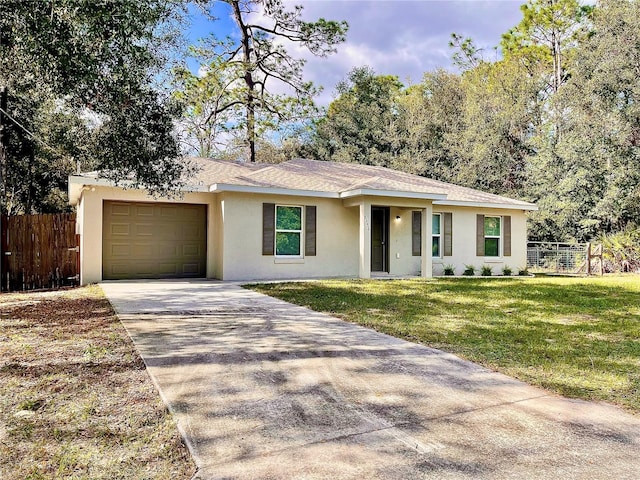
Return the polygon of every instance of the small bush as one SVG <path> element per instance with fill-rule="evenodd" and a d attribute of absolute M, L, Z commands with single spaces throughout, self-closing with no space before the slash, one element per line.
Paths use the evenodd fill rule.
<path fill-rule="evenodd" d="M 521 276 L 529 276 L 529 272 L 527 267 L 523 267 L 518 270 L 518 275 Z"/>
<path fill-rule="evenodd" d="M 512 274 L 512 270 L 510 266 L 505 265 L 502 270 L 502 274 L 505 276 L 511 276 Z"/>
<path fill-rule="evenodd" d="M 492 276 L 492 267 L 488 265 L 483 265 L 481 268 L 481 275 L 484 276 Z"/>
<path fill-rule="evenodd" d="M 468 276 L 474 276 L 476 271 L 476 270 L 475 266 L 471 265 L 465 265 L 465 268 L 463 272 L 463 275 Z"/>
<path fill-rule="evenodd" d="M 629 226 L 625 229 L 615 233 L 611 233 L 604 236 L 600 239 L 603 247 L 603 260 L 605 272 L 635 272 L 640 271 L 640 227 Z"/>
<path fill-rule="evenodd" d="M 443 269 L 445 277 L 446 276 L 453 276 L 455 273 L 455 269 L 454 265 L 450 264 L 446 264 L 448 265 L 444 265 Z"/>

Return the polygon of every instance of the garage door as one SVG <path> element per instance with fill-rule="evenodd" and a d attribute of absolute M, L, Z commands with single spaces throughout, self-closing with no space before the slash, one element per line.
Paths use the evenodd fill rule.
<path fill-rule="evenodd" d="M 105 201 L 103 208 L 103 279 L 167 278 L 202 277 L 206 276 L 206 205 L 167 203 L 138 203 Z"/>

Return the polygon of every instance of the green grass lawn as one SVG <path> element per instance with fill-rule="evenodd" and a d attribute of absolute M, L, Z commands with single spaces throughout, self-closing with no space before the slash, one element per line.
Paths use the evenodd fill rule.
<path fill-rule="evenodd" d="M 640 276 L 607 277 L 573 278 L 549 277 L 502 279 L 465 278 L 422 280 L 334 280 L 317 282 L 250 285 L 252 289 L 293 303 L 306 306 L 385 333 L 447 351 L 501 372 L 566 396 L 615 403 L 640 414 Z"/>

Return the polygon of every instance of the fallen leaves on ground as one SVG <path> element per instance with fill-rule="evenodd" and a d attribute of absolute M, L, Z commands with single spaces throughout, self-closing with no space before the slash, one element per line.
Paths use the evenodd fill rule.
<path fill-rule="evenodd" d="M 175 423 L 163 404 L 125 330 L 97 285 L 64 291 L 0 295 L 0 476 L 3 480 L 63 478 L 109 479 L 120 478 L 170 479 L 191 478 L 194 468 L 186 447 L 182 444 Z"/>

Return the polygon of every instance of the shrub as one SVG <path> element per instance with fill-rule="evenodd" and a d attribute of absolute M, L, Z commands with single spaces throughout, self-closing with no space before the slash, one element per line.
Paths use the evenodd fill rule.
<path fill-rule="evenodd" d="M 481 268 L 481 275 L 484 276 L 492 276 L 492 267 L 489 265 L 483 265 Z"/>
<path fill-rule="evenodd" d="M 603 236 L 600 240 L 603 247 L 603 260 L 605 272 L 629 272 L 640 271 L 640 227 L 634 226 L 629 226 L 623 230 Z"/>
<path fill-rule="evenodd" d="M 529 272 L 527 267 L 526 266 L 521 268 L 518 271 L 518 275 L 521 276 L 529 276 Z"/>
<path fill-rule="evenodd" d="M 446 264 L 448 265 L 444 265 L 443 269 L 445 277 L 446 276 L 453 276 L 455 273 L 455 269 L 454 265 L 450 264 Z"/>
<path fill-rule="evenodd" d="M 472 265 L 465 265 L 465 268 L 463 272 L 463 275 L 468 276 L 474 276 L 476 271 L 476 268 Z"/>
<path fill-rule="evenodd" d="M 510 266 L 505 265 L 502 270 L 502 274 L 505 276 L 511 276 L 512 274 L 512 270 Z"/>

